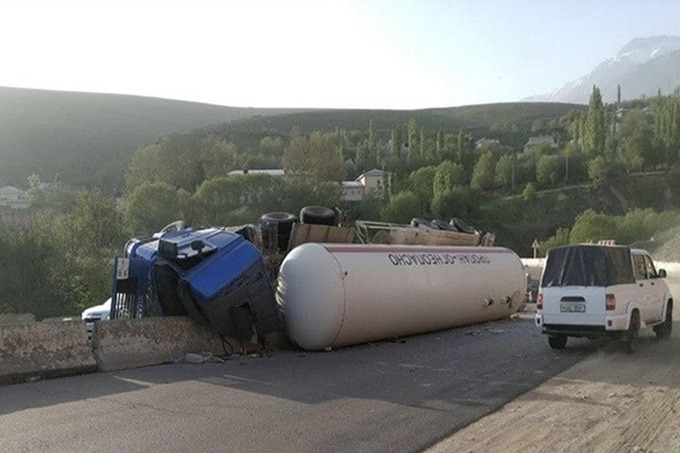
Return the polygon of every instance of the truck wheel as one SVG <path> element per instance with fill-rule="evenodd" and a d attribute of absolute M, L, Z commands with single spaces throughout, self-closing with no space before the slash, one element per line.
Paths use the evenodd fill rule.
<path fill-rule="evenodd" d="M 637 346 L 638 341 L 640 324 L 639 313 L 636 309 L 631 315 L 629 328 L 625 335 L 626 341 L 626 352 L 630 354 L 634 352 Z"/>
<path fill-rule="evenodd" d="M 665 321 L 660 325 L 654 328 L 656 334 L 657 340 L 669 340 L 671 336 L 673 322 L 672 319 L 672 301 L 669 301 L 666 310 L 666 314 Z"/>
<path fill-rule="evenodd" d="M 288 247 L 289 242 L 293 225 L 298 220 L 293 214 L 285 212 L 270 212 L 261 216 L 259 223 L 263 236 L 264 248 L 277 248 L 281 252 L 285 251 Z"/>
<path fill-rule="evenodd" d="M 563 349 L 566 345 L 568 337 L 564 335 L 558 335 L 554 336 L 549 336 L 548 338 L 549 344 L 552 349 L 559 350 Z"/>
<path fill-rule="evenodd" d="M 337 215 L 333 209 L 321 206 L 306 206 L 301 209 L 300 214 L 300 219 L 303 224 L 334 225 L 336 221 Z"/>

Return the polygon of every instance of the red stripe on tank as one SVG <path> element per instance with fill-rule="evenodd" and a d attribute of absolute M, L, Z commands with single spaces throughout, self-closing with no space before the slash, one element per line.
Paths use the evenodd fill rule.
<path fill-rule="evenodd" d="M 323 245 L 326 250 L 333 253 L 407 253 L 412 252 L 435 253 L 479 253 L 484 254 L 491 253 L 496 254 L 513 253 L 511 250 L 503 248 L 480 247 L 476 248 L 450 246 L 441 248 L 433 247 L 409 246 L 396 247 L 375 245 L 364 247 L 358 246 L 346 247 L 342 247 Z"/>

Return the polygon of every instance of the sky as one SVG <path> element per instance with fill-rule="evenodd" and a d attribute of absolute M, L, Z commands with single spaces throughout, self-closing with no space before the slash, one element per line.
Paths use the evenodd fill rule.
<path fill-rule="evenodd" d="M 0 0 L 0 86 L 141 95 L 233 106 L 266 107 L 411 109 L 515 101 L 531 95 L 544 94 L 584 75 L 637 36 L 680 35 L 680 1 L 676 0 L 505 0 L 161 0 L 96 0 L 74 1 Z"/>

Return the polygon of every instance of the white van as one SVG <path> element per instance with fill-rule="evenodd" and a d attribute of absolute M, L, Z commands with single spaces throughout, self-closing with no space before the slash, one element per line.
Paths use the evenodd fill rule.
<path fill-rule="evenodd" d="M 548 335 L 549 344 L 554 349 L 564 349 L 568 337 L 584 337 L 593 338 L 604 336 L 625 339 L 627 352 L 633 352 L 640 328 L 653 327 L 658 339 L 666 340 L 670 338 L 672 327 L 672 297 L 665 283 L 666 272 L 662 269 L 657 270 L 647 251 L 621 246 L 586 245 L 574 245 L 551 249 L 548 254 L 540 285 L 537 303 L 536 325 L 542 328 L 542 333 Z"/>

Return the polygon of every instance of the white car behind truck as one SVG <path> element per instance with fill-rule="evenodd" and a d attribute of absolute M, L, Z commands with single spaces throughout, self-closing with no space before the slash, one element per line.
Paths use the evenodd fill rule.
<path fill-rule="evenodd" d="M 554 349 L 561 349 L 565 347 L 568 337 L 582 337 L 595 338 L 604 336 L 625 339 L 627 353 L 634 351 L 640 329 L 652 327 L 659 340 L 667 340 L 671 336 L 673 300 L 664 279 L 666 275 L 665 270 L 656 268 L 647 251 L 621 246 L 585 245 L 574 245 L 550 249 L 541 280 L 537 303 L 536 324 L 548 338 L 550 346 Z"/>
<path fill-rule="evenodd" d="M 103 304 L 91 307 L 83 311 L 81 315 L 82 320 L 86 322 L 87 331 L 91 334 L 94 329 L 95 322 L 106 320 L 110 320 L 111 302 L 111 298 L 109 298 Z"/>

